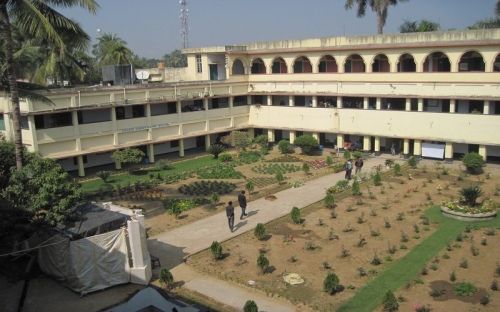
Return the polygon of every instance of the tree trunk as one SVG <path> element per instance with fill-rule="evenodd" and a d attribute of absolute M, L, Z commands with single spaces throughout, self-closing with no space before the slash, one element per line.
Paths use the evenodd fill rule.
<path fill-rule="evenodd" d="M 378 34 L 383 34 L 383 29 L 385 22 L 383 17 L 381 13 L 377 13 L 377 24 Z"/>
<path fill-rule="evenodd" d="M 0 3 L 0 18 L 1 28 L 0 35 L 4 42 L 4 46 L 6 61 L 6 68 L 8 77 L 11 101 L 11 115 L 13 122 L 16 166 L 18 170 L 22 168 L 23 152 L 22 136 L 20 124 L 20 119 L 19 92 L 17 83 L 17 79 L 14 68 L 13 51 L 13 43 L 12 39 L 11 26 L 7 9 L 7 1 L 3 0 Z"/>

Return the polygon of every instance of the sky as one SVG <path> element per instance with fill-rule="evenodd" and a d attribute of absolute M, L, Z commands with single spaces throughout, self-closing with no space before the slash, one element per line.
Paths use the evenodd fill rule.
<path fill-rule="evenodd" d="M 344 0 L 187 0 L 189 12 L 189 47 L 197 47 L 219 45 L 241 44 L 254 41 L 296 39 L 344 35 L 367 35 L 376 33 L 376 17 L 370 9 L 364 18 L 356 18 L 356 10 L 344 10 Z M 75 8 L 59 10 L 64 14 L 78 21 L 95 43 L 95 38 L 106 32 L 116 34 L 127 42 L 132 51 L 142 57 L 159 57 L 181 47 L 182 43 L 180 34 L 179 5 L 178 0 L 97 0 L 101 8 L 94 16 L 81 9 Z M 396 33 L 404 20 L 419 20 L 423 18 L 440 23 L 443 29 L 462 29 L 481 19 L 494 16 L 494 4 L 496 0 L 409 0 L 390 8 L 384 33 Z"/>

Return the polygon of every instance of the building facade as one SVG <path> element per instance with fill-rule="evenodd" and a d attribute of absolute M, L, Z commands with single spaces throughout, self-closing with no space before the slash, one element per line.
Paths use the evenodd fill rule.
<path fill-rule="evenodd" d="M 444 146 L 444 158 L 451 159 L 474 150 L 490 161 L 500 158 L 500 30 L 491 30 L 463 31 L 326 38 L 252 43 L 245 45 L 185 49 L 189 66 L 173 75 L 165 68 L 164 82 L 121 86 L 53 90 L 44 94 L 54 102 L 50 104 L 25 99 L 21 102 L 23 142 L 28 149 L 58 160 L 68 170 L 77 170 L 80 176 L 85 175 L 85 168 L 112 163 L 111 153 L 118 149 L 135 146 L 144 150 L 151 163 L 158 154 L 177 152 L 182 158 L 186 149 L 207 147 L 221 135 L 233 130 L 247 130 L 253 135 L 260 133 L 267 134 L 271 142 L 285 138 L 293 142 L 295 137 L 303 133 L 313 134 L 324 145 L 355 146 L 366 151 L 383 152 L 392 148 L 405 155 L 422 155 L 422 146 L 430 142 Z M 0 100 L 0 130 L 8 139 L 12 137 L 9 99 L 4 95 Z"/>

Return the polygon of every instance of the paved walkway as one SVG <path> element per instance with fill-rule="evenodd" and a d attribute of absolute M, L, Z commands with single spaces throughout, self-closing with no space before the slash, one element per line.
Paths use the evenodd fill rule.
<path fill-rule="evenodd" d="M 344 172 L 321 177 L 307 182 L 301 187 L 288 189 L 274 194 L 277 199 L 273 201 L 269 201 L 262 198 L 249 202 L 247 212 L 250 216 L 240 222 L 239 217 L 240 210 L 236 206 L 235 231 L 231 233 L 228 228 L 225 211 L 150 238 L 148 242 L 149 248 L 153 255 L 159 257 L 163 266 L 172 269 L 175 279 L 185 281 L 185 287 L 240 310 L 245 301 L 251 298 L 256 298 L 257 305 L 265 311 L 295 311 L 294 307 L 288 303 L 265 297 L 249 288 L 244 288 L 235 284 L 212 278 L 203 276 L 184 265 L 179 266 L 185 257 L 209 247 L 213 241 L 224 241 L 253 229 L 259 223 L 266 223 L 288 214 L 293 207 L 305 207 L 323 199 L 326 190 L 344 177 Z M 384 163 L 385 159 L 378 157 L 365 160 L 364 170 L 368 171 L 373 167 Z"/>

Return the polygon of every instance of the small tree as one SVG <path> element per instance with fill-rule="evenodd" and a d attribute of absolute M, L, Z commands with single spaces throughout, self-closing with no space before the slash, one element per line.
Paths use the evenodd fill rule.
<path fill-rule="evenodd" d="M 331 156 L 327 156 L 325 161 L 328 166 L 332 166 L 334 162 L 333 163 L 333 158 Z"/>
<path fill-rule="evenodd" d="M 282 140 L 280 140 L 278 144 L 278 148 L 281 153 L 282 154 L 286 154 L 291 153 L 292 149 L 292 147 L 289 141 L 284 139 Z"/>
<path fill-rule="evenodd" d="M 174 279 L 172 274 L 168 269 L 164 268 L 163 267 L 160 271 L 160 273 L 159 280 L 162 285 L 167 288 L 171 288 L 174 282 Z"/>
<path fill-rule="evenodd" d="M 221 144 L 213 144 L 211 145 L 210 145 L 207 151 L 208 153 L 213 155 L 214 157 L 214 159 L 218 159 L 219 154 L 220 154 L 225 151 L 225 147 Z"/>
<path fill-rule="evenodd" d="M 241 131 L 234 131 L 231 133 L 232 141 L 234 142 L 234 146 L 239 150 L 243 150 L 244 151 L 251 145 L 252 141 L 250 137 L 247 132 Z"/>
<path fill-rule="evenodd" d="M 267 135 L 257 135 L 253 140 L 254 143 L 259 145 L 261 148 L 263 147 L 267 148 L 268 144 L 268 139 Z"/>
<path fill-rule="evenodd" d="M 222 246 L 219 242 L 215 241 L 211 244 L 210 249 L 214 259 L 217 260 L 221 260 L 223 257 L 223 253 Z"/>
<path fill-rule="evenodd" d="M 407 160 L 409 166 L 412 168 L 416 168 L 417 166 L 417 158 L 415 156 L 411 156 L 408 160 L 408 162 Z"/>
<path fill-rule="evenodd" d="M 362 195 L 360 188 L 360 183 L 359 183 L 358 179 L 354 179 L 354 181 L 352 185 L 352 193 L 354 196 L 358 196 Z"/>
<path fill-rule="evenodd" d="M 249 194 L 251 194 L 254 190 L 254 185 L 253 181 L 249 180 L 245 185 L 245 187 Z"/>
<path fill-rule="evenodd" d="M 350 152 L 346 150 L 347 151 L 344 151 L 343 155 L 344 159 L 348 160 L 352 158 L 352 156 Z"/>
<path fill-rule="evenodd" d="M 308 175 L 310 171 L 310 167 L 308 163 L 306 162 L 304 162 L 302 166 L 302 169 L 306 175 Z"/>
<path fill-rule="evenodd" d="M 401 165 L 397 163 L 393 165 L 393 171 L 395 176 L 401 176 L 402 174 Z"/>
<path fill-rule="evenodd" d="M 294 145 L 298 146 L 301 148 L 302 152 L 303 153 L 307 155 L 312 154 L 313 151 L 318 148 L 319 144 L 317 140 L 317 139 L 310 135 L 303 135 L 297 137 L 294 142 Z"/>
<path fill-rule="evenodd" d="M 332 193 L 327 192 L 326 197 L 324 199 L 324 205 L 328 208 L 333 209 L 335 206 L 335 198 Z"/>
<path fill-rule="evenodd" d="M 277 172 L 275 176 L 276 180 L 277 180 L 278 184 L 282 184 L 285 178 L 282 172 L 280 171 L 281 172 Z"/>
<path fill-rule="evenodd" d="M 265 255 L 266 254 L 261 253 L 258 258 L 257 260 L 257 264 L 260 268 L 263 274 L 265 274 L 267 271 L 269 267 L 269 261 Z"/>
<path fill-rule="evenodd" d="M 468 187 L 465 187 L 460 190 L 461 200 L 463 203 L 469 206 L 475 206 L 476 204 L 477 198 L 478 198 L 482 195 L 482 191 L 480 187 L 478 186 L 472 186 Z"/>
<path fill-rule="evenodd" d="M 109 171 L 103 170 L 105 171 L 98 171 L 96 175 L 100 178 L 106 183 L 107 183 L 109 178 L 111 174 Z"/>
<path fill-rule="evenodd" d="M 212 204 L 214 208 L 216 207 L 220 200 L 220 195 L 218 193 L 214 192 L 214 194 L 213 192 L 210 199 Z"/>
<path fill-rule="evenodd" d="M 331 272 L 325 277 L 325 279 L 323 285 L 323 287 L 324 291 L 331 295 L 332 295 L 340 291 L 341 291 L 342 287 L 340 284 L 339 278 L 338 277 L 335 273 Z"/>
<path fill-rule="evenodd" d="M 247 300 L 244 306 L 243 311 L 246 312 L 259 312 L 257 304 L 252 300 Z"/>
<path fill-rule="evenodd" d="M 296 224 L 300 224 L 302 222 L 300 209 L 297 207 L 293 207 L 291 211 L 291 217 L 292 221 Z"/>
<path fill-rule="evenodd" d="M 389 290 L 386 293 L 383 300 L 383 311 L 388 312 L 393 312 L 398 310 L 399 309 L 399 305 L 397 300 L 393 292 Z"/>
<path fill-rule="evenodd" d="M 159 159 L 155 164 L 155 166 L 158 171 L 162 171 L 167 170 L 171 168 L 171 163 L 166 159 Z"/>
<path fill-rule="evenodd" d="M 382 183 L 382 178 L 379 170 L 376 170 L 372 177 L 374 185 L 376 186 L 380 186 Z"/>
<path fill-rule="evenodd" d="M 262 240 L 266 238 L 267 235 L 265 225 L 261 223 L 258 223 L 255 228 L 254 230 L 254 234 L 255 236 L 258 240 Z"/>
<path fill-rule="evenodd" d="M 136 164 L 140 163 L 143 159 L 145 155 L 144 152 L 139 149 L 135 148 L 126 148 L 124 149 L 115 151 L 112 155 L 111 158 L 120 163 L 125 165 L 128 164 Z"/>
<path fill-rule="evenodd" d="M 482 156 L 477 153 L 473 152 L 469 153 L 468 153 L 463 156 L 462 161 L 468 172 L 471 173 L 475 174 L 476 173 L 480 173 L 484 164 L 484 160 Z"/>

